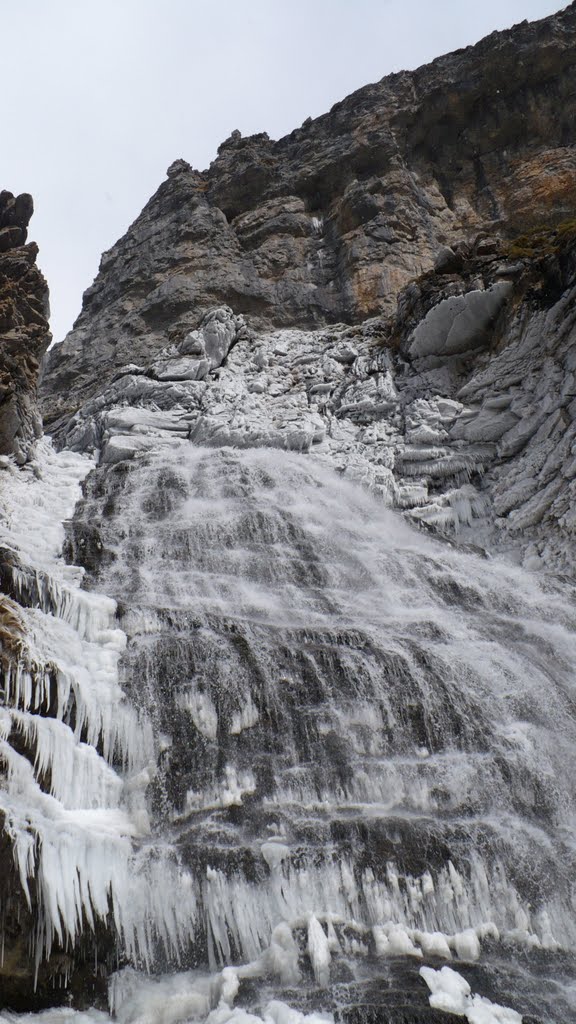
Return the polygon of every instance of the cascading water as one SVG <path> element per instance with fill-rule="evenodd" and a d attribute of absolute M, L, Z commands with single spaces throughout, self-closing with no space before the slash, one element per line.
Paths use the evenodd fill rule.
<path fill-rule="evenodd" d="M 346 482 L 316 458 L 277 451 L 196 448 L 175 440 L 144 456 L 93 472 L 69 535 L 69 555 L 92 570 L 80 591 L 78 572 L 55 561 L 46 568 L 70 596 L 26 612 L 41 664 L 57 665 L 58 711 L 42 718 L 37 682 L 21 679 L 5 700 L 8 785 L 0 795 L 16 835 L 40 837 L 41 859 L 34 861 L 22 839 L 21 884 L 40 878 L 43 928 L 38 955 L 98 920 L 114 923 L 123 956 L 136 965 L 188 970 L 153 981 L 127 967 L 111 980 L 112 1008 L 123 1022 L 254 1021 L 239 1006 L 279 1024 L 320 1012 L 342 1020 L 439 1021 L 450 1008 L 473 1022 L 517 1022 L 520 1016 L 465 992 L 466 982 L 441 964 L 453 959 L 477 992 L 544 1020 L 571 1021 L 576 1005 L 572 951 L 576 943 L 574 781 L 576 612 L 558 586 L 544 586 L 519 569 L 452 548 L 411 529 L 356 485 Z M 36 751 L 33 765 L 9 745 L 13 729 Z M 96 677 L 108 688 L 89 701 Z M 67 1020 L 66 1011 L 50 1011 L 45 1021 Z"/>

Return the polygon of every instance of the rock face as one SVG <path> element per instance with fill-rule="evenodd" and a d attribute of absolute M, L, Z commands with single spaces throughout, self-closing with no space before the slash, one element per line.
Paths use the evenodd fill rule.
<path fill-rule="evenodd" d="M 573 216 L 576 179 L 574 88 L 575 78 L 576 6 L 572 4 L 557 16 L 489 36 L 477 45 L 439 59 L 417 71 L 398 73 L 357 91 L 324 115 L 274 143 L 264 134 L 243 139 L 237 131 L 223 144 L 209 170 L 200 174 L 180 159 L 169 168 L 168 177 L 124 237 L 103 256 L 99 276 L 85 295 L 83 309 L 73 332 L 49 357 L 43 391 L 46 422 L 52 427 L 63 422 L 125 363 L 148 363 L 161 348 L 180 341 L 209 309 L 227 304 L 258 330 L 287 327 L 309 329 L 337 322 L 353 324 L 370 317 L 394 314 L 399 291 L 422 273 L 429 271 L 444 248 L 483 232 L 513 237 L 535 225 L 559 223 Z"/>
<path fill-rule="evenodd" d="M 14 197 L 9 191 L 1 191 L 0 196 L 0 456 L 13 455 L 19 464 L 26 463 L 32 443 L 42 434 L 41 418 L 36 405 L 36 386 L 40 360 L 50 341 L 48 321 L 48 286 L 35 264 L 38 249 L 35 243 L 26 244 L 28 224 L 33 212 L 32 196 L 25 194 Z"/>

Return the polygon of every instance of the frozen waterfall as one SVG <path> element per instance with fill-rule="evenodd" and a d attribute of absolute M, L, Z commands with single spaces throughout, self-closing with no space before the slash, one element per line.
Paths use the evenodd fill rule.
<path fill-rule="evenodd" d="M 112 1009 L 125 1024 L 157 1024 L 189 1020 L 296 1022 L 357 1000 L 363 984 L 418 985 L 422 1007 L 430 1005 L 466 1014 L 483 1005 L 487 1021 L 520 1021 L 520 1015 L 501 1016 L 497 1002 L 564 1023 L 575 1013 L 573 949 L 576 945 L 575 866 L 575 609 L 559 583 L 539 581 L 516 567 L 460 550 L 412 529 L 375 499 L 310 456 L 263 449 L 201 448 L 176 440 L 129 462 L 97 468 L 80 456 L 42 452 L 44 480 L 25 480 L 30 522 L 16 523 L 4 540 L 36 574 L 15 568 L 26 640 L 0 709 L 1 813 L 14 847 L 21 887 L 41 910 L 36 944 L 39 963 L 54 947 L 71 950 L 80 932 L 105 924 L 116 933 L 120 972 L 111 979 Z M 68 533 L 67 549 L 77 568 L 63 563 L 61 522 L 72 515 L 82 479 L 93 468 Z M 451 976 L 461 968 L 490 1003 L 468 993 Z M 132 968 L 156 967 L 177 972 L 149 980 Z M 109 1019 L 96 1010 L 76 1015 L 76 1023 Z M 50 543 L 43 547 L 33 538 L 44 519 Z M 44 1021 L 68 1021 L 68 1011 L 53 1010 Z M 419 974 L 453 960 L 447 973 Z M 554 984 L 544 967 L 554 959 Z"/>

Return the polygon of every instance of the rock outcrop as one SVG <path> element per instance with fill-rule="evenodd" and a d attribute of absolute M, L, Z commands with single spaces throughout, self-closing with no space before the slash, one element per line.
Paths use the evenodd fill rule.
<path fill-rule="evenodd" d="M 37 407 L 36 392 L 39 363 L 50 341 L 49 325 L 48 288 L 45 280 L 36 265 L 38 249 L 34 242 L 26 244 L 28 224 L 33 212 L 33 198 L 26 193 L 15 197 L 7 190 L 0 193 L 0 456 L 13 456 L 20 465 L 27 461 L 32 444 L 42 433 L 41 417 Z"/>
<path fill-rule="evenodd" d="M 49 356 L 43 389 L 46 422 L 54 431 L 126 363 L 146 364 L 166 345 L 179 343 L 211 308 L 226 305 L 260 331 L 290 327 L 308 330 L 340 322 L 354 325 L 370 317 L 394 315 L 398 294 L 411 281 L 430 270 L 444 249 L 460 241 L 472 241 L 482 232 L 512 239 L 533 226 L 558 224 L 573 216 L 576 178 L 574 85 L 575 81 L 576 7 L 573 3 L 561 13 L 537 23 L 524 23 L 412 72 L 401 72 L 357 91 L 324 115 L 274 143 L 264 134 L 243 139 L 237 131 L 223 144 L 209 171 L 199 173 L 179 159 L 169 169 L 167 178 L 127 233 L 103 258 L 95 284 L 85 293 L 83 309 L 73 332 Z"/>

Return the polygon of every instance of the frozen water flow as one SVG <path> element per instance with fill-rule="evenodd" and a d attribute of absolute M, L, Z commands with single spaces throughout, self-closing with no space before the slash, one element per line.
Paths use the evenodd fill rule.
<path fill-rule="evenodd" d="M 150 722 L 127 701 L 118 681 L 118 662 L 127 638 L 115 624 L 116 601 L 80 590 L 83 571 L 62 561 L 63 522 L 71 516 L 81 494 L 80 483 L 94 465 L 90 460 L 68 453 L 57 455 L 46 442 L 39 445 L 35 470 L 15 473 L 9 490 L 1 496 L 2 541 L 17 557 L 13 577 L 16 595 L 32 606 L 18 609 L 23 639 L 5 680 L 4 707 L 0 708 L 0 760 L 4 777 L 0 792 L 0 817 L 13 845 L 14 861 L 22 889 L 29 906 L 34 892 L 37 904 L 36 961 L 49 956 L 55 942 L 62 948 L 73 944 L 86 926 L 93 929 L 97 920 L 113 920 L 119 937 L 131 957 L 151 961 L 153 944 L 160 938 L 168 952 L 177 956 L 194 917 L 195 897 L 188 880 L 169 851 L 133 844 L 150 830 L 144 792 L 155 770 L 155 751 Z M 161 879 L 163 899 L 157 895 Z"/>
<path fill-rule="evenodd" d="M 493 948 L 551 954 L 576 947 L 573 871 L 575 864 L 574 609 L 553 584 L 544 587 L 520 569 L 460 552 L 411 529 L 355 484 L 338 476 L 313 456 L 268 450 L 205 449 L 176 439 L 133 459 L 122 474 L 101 476 L 76 517 L 97 518 L 108 487 L 115 488 L 113 510 L 100 524 L 106 555 L 98 581 L 107 598 L 80 590 L 81 571 L 63 565 L 55 541 L 36 584 L 30 582 L 31 541 L 12 532 L 10 545 L 20 554 L 22 594 L 37 588 L 36 606 L 22 609 L 27 646 L 10 677 L 0 731 L 6 783 L 0 794 L 24 892 L 39 881 L 42 906 L 41 954 L 99 920 L 113 921 L 126 956 L 139 966 L 153 966 L 158 942 L 172 964 L 190 955 L 200 970 L 149 981 L 134 971 L 120 972 L 112 986 L 112 1008 L 119 1022 L 157 1024 L 185 1019 L 296 1024 L 315 1019 L 273 998 L 252 1013 L 233 1003 L 247 980 L 325 990 L 337 979 L 339 966 L 408 958 L 415 973 L 428 958 L 479 965 Z M 514 1013 L 460 990 L 451 974 L 442 974 L 432 994 L 477 1024 L 514 1024 Z M 70 504 L 52 494 L 53 514 L 68 517 L 86 463 L 63 461 L 61 481 Z M 470 519 L 466 487 L 450 498 L 455 515 Z M 60 458 L 46 449 L 43 456 L 56 480 Z M 116 601 L 124 610 L 121 633 L 115 617 Z"/>
<path fill-rule="evenodd" d="M 449 967 L 445 966 L 440 970 L 435 970 L 429 967 L 422 967 L 419 972 L 431 991 L 429 999 L 431 1007 L 466 1018 L 469 1024 L 522 1024 L 522 1015 L 516 1011 L 493 1003 L 489 1000 L 471 992 L 470 984 L 459 974 Z"/>

